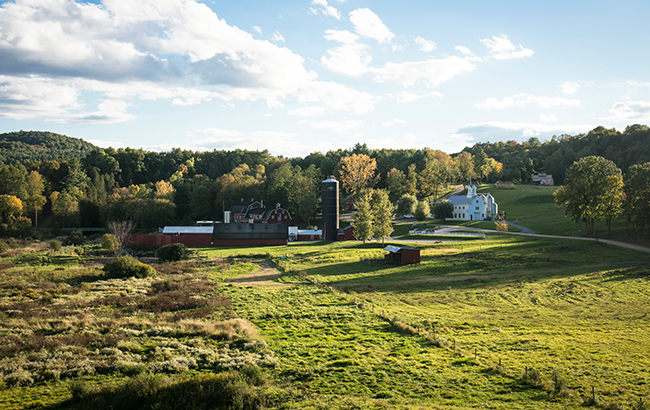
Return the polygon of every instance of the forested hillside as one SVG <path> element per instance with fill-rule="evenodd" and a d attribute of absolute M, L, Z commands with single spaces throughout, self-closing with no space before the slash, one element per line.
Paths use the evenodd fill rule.
<path fill-rule="evenodd" d="M 82 158 L 97 147 L 83 140 L 49 132 L 35 131 L 19 131 L 0 134 L 0 162 L 9 163 L 17 161 L 21 162 L 40 161 L 50 161 L 65 158 Z"/>
<path fill-rule="evenodd" d="M 554 136 L 550 141 L 542 143 L 535 137 L 520 143 L 513 141 L 489 143 L 478 143 L 463 150 L 472 153 L 482 149 L 488 156 L 503 164 L 505 180 L 528 182 L 533 174 L 541 171 L 553 175 L 556 184 L 563 183 L 566 169 L 579 159 L 589 156 L 600 156 L 612 161 L 625 173 L 631 165 L 650 162 L 650 128 L 646 125 L 636 125 L 628 126 L 623 132 L 602 127 L 598 127 L 586 134 Z"/>
<path fill-rule="evenodd" d="M 267 151 L 236 150 L 203 152 L 175 149 L 168 152 L 155 152 L 138 149 L 101 149 L 80 140 L 46 132 L 18 132 L 3 134 L 0 168 L 0 234 L 23 233 L 42 216 L 53 215 L 60 226 L 104 226 L 108 220 L 131 219 L 144 230 L 172 224 L 188 224 L 198 220 L 220 220 L 224 212 L 242 199 L 256 199 L 272 205 L 279 203 L 291 213 L 294 223 L 304 226 L 314 222 L 317 214 L 321 180 L 332 174 L 341 180 L 342 198 L 360 191 L 345 174 L 362 171 L 367 174 L 361 188 L 385 189 L 393 204 L 404 195 L 414 196 L 421 201 L 431 202 L 440 196 L 450 183 L 511 181 L 528 184 L 533 174 L 544 171 L 553 175 L 557 185 L 564 181 L 567 169 L 580 158 L 598 156 L 611 160 L 626 176 L 631 165 L 650 163 L 650 129 L 644 125 L 633 125 L 620 132 L 599 127 L 585 135 L 553 137 L 549 142 L 540 143 L 535 137 L 521 143 L 513 141 L 477 144 L 453 155 L 434 149 L 370 149 L 364 144 L 325 153 L 315 152 L 303 158 L 286 158 L 273 156 Z M 645 166 L 629 173 L 628 181 L 643 181 Z M 632 198 L 646 188 L 641 187 L 627 193 L 626 198 Z M 645 194 L 639 194 L 635 204 L 644 203 Z"/>

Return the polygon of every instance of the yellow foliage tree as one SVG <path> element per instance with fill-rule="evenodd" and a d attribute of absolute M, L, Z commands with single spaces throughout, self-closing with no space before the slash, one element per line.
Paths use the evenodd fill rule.
<path fill-rule="evenodd" d="M 377 181 L 379 175 L 375 176 L 377 168 L 376 160 L 364 154 L 355 154 L 341 159 L 341 165 L 340 178 L 344 189 L 354 198 L 363 190 L 372 187 Z"/>

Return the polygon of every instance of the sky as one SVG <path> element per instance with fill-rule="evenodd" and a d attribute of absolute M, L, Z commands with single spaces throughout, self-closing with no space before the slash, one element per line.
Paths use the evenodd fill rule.
<path fill-rule="evenodd" d="M 476 142 L 521 141 L 536 137 L 543 142 L 554 135 L 586 133 L 599 125 L 622 130 L 629 124 L 650 124 L 650 1 L 548 0 L 543 2 L 515 1 L 261 0 L 112 0 L 93 1 L 57 0 L 0 1 L 0 133 L 22 130 L 50 131 L 82 139 L 101 147 L 130 147 L 163 152 L 178 148 L 201 151 L 242 149 L 267 150 L 275 156 L 294 157 L 365 144 L 371 148 L 434 148 L 453 154 Z"/>

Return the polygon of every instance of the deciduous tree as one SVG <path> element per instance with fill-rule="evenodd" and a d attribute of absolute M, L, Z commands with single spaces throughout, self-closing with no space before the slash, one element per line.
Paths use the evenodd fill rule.
<path fill-rule="evenodd" d="M 375 175 L 377 167 L 376 160 L 364 154 L 352 154 L 352 155 L 341 159 L 341 181 L 344 189 L 354 198 L 363 190 L 367 188 L 371 188 L 376 183 L 377 179 Z"/>
<path fill-rule="evenodd" d="M 370 240 L 373 236 L 373 215 L 371 202 L 372 198 L 372 194 L 366 191 L 357 196 L 355 201 L 356 213 L 354 217 L 353 223 L 355 238 L 363 240 L 365 245 L 366 240 Z"/>
<path fill-rule="evenodd" d="M 397 205 L 397 212 L 403 215 L 412 214 L 415 212 L 415 208 L 417 204 L 417 198 L 413 195 L 405 194 L 398 200 Z"/>
<path fill-rule="evenodd" d="M 26 212 L 33 213 L 34 215 L 34 226 L 38 226 L 38 212 L 41 211 L 47 200 L 43 194 L 44 190 L 44 186 L 41 175 L 36 171 L 31 171 L 27 177 L 26 181 L 27 197 L 25 204 Z"/>
<path fill-rule="evenodd" d="M 381 239 L 383 244 L 385 238 L 389 238 L 393 231 L 392 221 L 394 218 L 393 206 L 389 199 L 388 192 L 385 190 L 373 190 L 372 195 L 373 234 L 376 239 Z"/>
<path fill-rule="evenodd" d="M 419 203 L 418 201 L 415 211 L 414 216 L 418 221 L 422 221 L 426 219 L 430 216 L 430 209 L 429 204 L 425 201 L 420 201 Z"/>
<path fill-rule="evenodd" d="M 625 214 L 628 220 L 633 223 L 636 228 L 646 228 L 650 227 L 650 162 L 643 164 L 632 165 L 624 177 L 624 190 L 625 194 L 624 207 Z"/>
<path fill-rule="evenodd" d="M 566 205 L 566 214 L 570 215 L 574 222 L 585 222 L 586 232 L 595 234 L 595 220 L 606 220 L 609 232 L 611 224 L 611 219 L 620 213 L 622 201 L 622 194 L 623 182 L 620 169 L 611 161 L 595 156 L 588 156 L 576 162 L 568 169 L 564 185 L 554 193 L 555 201 L 558 206 Z"/>

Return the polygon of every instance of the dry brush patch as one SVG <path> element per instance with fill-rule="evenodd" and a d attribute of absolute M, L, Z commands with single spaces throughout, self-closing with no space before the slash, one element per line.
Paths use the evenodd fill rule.
<path fill-rule="evenodd" d="M 156 278 L 103 279 L 97 268 L 71 268 L 43 271 L 37 269 L 9 270 L 12 274 L 0 274 L 0 381 L 9 386 L 24 386 L 44 381 L 98 374 L 116 374 L 132 375 L 144 372 L 175 373 L 196 369 L 234 369 L 252 365 L 275 366 L 275 358 L 264 342 L 259 340 L 254 327 L 244 320 L 234 318 L 229 299 L 221 295 L 218 285 L 198 270 L 209 269 L 212 265 L 186 263 L 168 270 L 175 272 L 168 274 L 160 272 Z"/>

